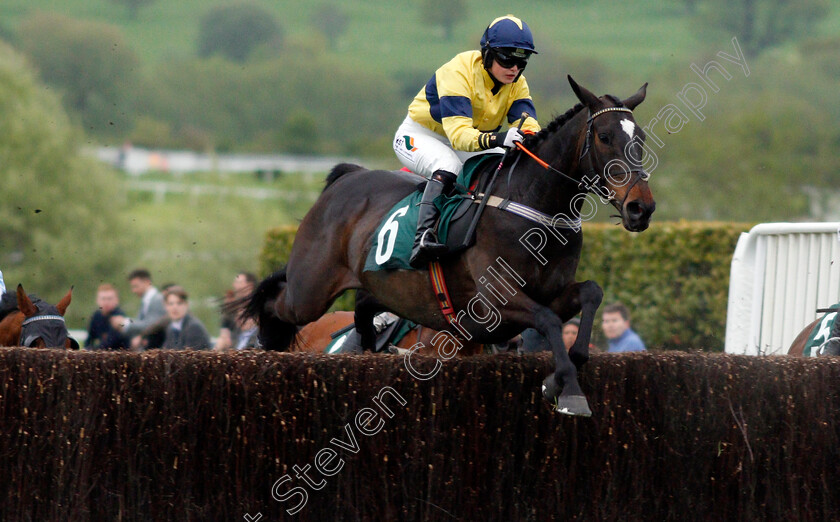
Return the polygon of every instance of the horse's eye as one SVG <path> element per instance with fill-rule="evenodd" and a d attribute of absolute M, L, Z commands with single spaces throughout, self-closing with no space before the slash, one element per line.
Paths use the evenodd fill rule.
<path fill-rule="evenodd" d="M 606 145 L 610 145 L 610 135 L 605 133 L 599 133 L 598 136 L 600 141 Z"/>

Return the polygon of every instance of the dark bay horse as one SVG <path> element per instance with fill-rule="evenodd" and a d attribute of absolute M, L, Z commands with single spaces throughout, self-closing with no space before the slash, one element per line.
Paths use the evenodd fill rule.
<path fill-rule="evenodd" d="M 344 163 L 333 169 L 319 198 L 301 222 L 285 270 L 261 282 L 246 311 L 259 319 L 261 341 L 267 349 L 284 350 L 294 337 L 297 327 L 321 318 L 335 298 L 347 289 L 363 288 L 372 295 L 380 308 L 436 330 L 449 332 L 455 350 L 463 339 L 486 344 L 504 342 L 532 326 L 550 341 L 556 369 L 543 383 L 543 394 L 561 413 L 585 416 L 592 415 L 576 374 L 589 357 L 588 349 L 595 315 L 604 293 L 594 281 L 575 282 L 583 238 L 580 224 L 593 210 L 589 192 L 617 208 L 624 228 L 635 233 L 647 229 L 655 204 L 642 163 L 643 130 L 636 124 L 631 111 L 645 99 L 647 84 L 625 100 L 609 95 L 598 97 L 568 78 L 580 103 L 525 140 L 523 146 L 536 156 L 509 154 L 491 194 L 544 217 L 530 218 L 487 207 L 478 223 L 474 246 L 441 262 L 454 309 L 459 310 L 457 321 L 450 324 L 440 311 L 427 270 L 399 270 L 363 271 L 375 230 L 395 204 L 417 189 L 418 176 L 407 173 L 369 170 Z M 562 323 L 581 312 L 580 334 L 568 354 L 562 342 Z M 370 307 L 357 312 L 357 322 L 372 312 Z"/>
<path fill-rule="evenodd" d="M 18 284 L 15 294 L 4 293 L 0 301 L 0 346 L 12 347 L 21 346 L 42 348 L 47 347 L 63 347 L 69 349 L 79 349 L 78 343 L 70 337 L 63 317 L 71 301 L 72 293 L 72 287 L 67 293 L 56 305 L 52 305 L 33 296 L 27 295 L 22 285 Z"/>

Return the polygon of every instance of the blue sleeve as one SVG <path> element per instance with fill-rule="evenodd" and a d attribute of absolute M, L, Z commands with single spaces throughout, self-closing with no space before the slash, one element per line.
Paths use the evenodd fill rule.
<path fill-rule="evenodd" d="M 646 348 L 644 344 L 639 335 L 633 332 L 633 336 L 630 340 L 629 347 L 636 351 L 646 351 Z"/>
<path fill-rule="evenodd" d="M 520 119 L 522 113 L 526 111 L 531 119 L 537 120 L 537 116 L 535 107 L 531 99 L 519 99 L 512 104 L 507 115 L 508 123 L 511 124 L 519 119 Z"/>

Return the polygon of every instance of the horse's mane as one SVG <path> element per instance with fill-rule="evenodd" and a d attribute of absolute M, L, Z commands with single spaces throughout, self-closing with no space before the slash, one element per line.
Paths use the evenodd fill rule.
<path fill-rule="evenodd" d="M 556 132 L 561 128 L 579 112 L 585 107 L 583 103 L 578 103 L 561 115 L 553 119 L 549 124 L 534 135 L 526 139 L 526 145 L 538 143 L 545 139 L 550 135 Z M 615 104 L 618 107 L 623 107 L 622 101 L 614 95 L 607 94 L 603 96 Z"/>
<path fill-rule="evenodd" d="M 0 298 L 0 321 L 10 314 L 19 310 L 17 302 L 17 298 L 15 293 L 6 291 Z M 34 294 L 29 294 L 30 300 L 40 309 L 39 305 L 43 301 Z"/>
<path fill-rule="evenodd" d="M 333 168 L 327 178 L 324 189 L 325 190 L 333 183 L 343 175 L 354 171 L 363 169 L 363 167 L 354 164 L 346 163 L 340 163 Z"/>

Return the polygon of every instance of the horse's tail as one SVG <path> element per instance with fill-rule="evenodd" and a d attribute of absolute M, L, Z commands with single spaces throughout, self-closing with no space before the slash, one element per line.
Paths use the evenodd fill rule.
<path fill-rule="evenodd" d="M 358 170 L 362 170 L 365 168 L 358 165 L 347 163 L 340 163 L 333 168 L 327 178 L 326 183 L 324 189 L 325 190 L 340 177 L 348 173 L 353 172 Z"/>
<path fill-rule="evenodd" d="M 264 349 L 278 351 L 287 351 L 293 342 L 297 333 L 297 328 L 294 324 L 281 320 L 275 312 L 274 305 L 285 286 L 287 281 L 285 266 L 266 278 L 259 284 L 251 295 L 247 297 L 242 310 L 242 316 L 253 318 L 257 321 L 259 328 L 258 338 Z"/>

